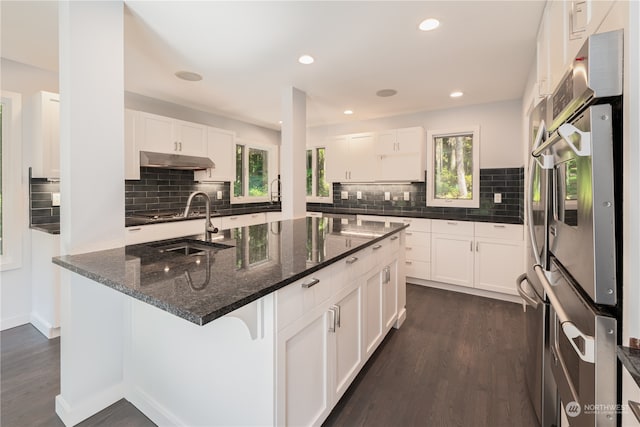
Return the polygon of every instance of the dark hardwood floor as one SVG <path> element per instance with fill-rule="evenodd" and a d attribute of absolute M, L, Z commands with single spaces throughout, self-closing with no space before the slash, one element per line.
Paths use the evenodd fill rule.
<path fill-rule="evenodd" d="M 519 305 L 412 285 L 407 285 L 407 320 L 400 330 L 391 332 L 326 421 L 324 426 L 514 426 L 527 427 L 536 425 L 536 419 L 526 394 L 523 367 L 525 346 L 522 310 Z M 45 426 L 63 426 L 54 411 L 54 398 L 59 392 L 59 339 L 47 340 L 30 324 L 1 332 L 0 426 L 5 427 Z M 124 399 L 84 421 L 80 426 L 154 426 L 152 422 Z"/>

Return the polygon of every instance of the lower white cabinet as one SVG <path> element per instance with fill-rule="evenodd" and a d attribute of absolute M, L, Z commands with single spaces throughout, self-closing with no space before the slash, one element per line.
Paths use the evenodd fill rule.
<path fill-rule="evenodd" d="M 398 267 L 398 258 L 401 254 L 398 233 L 349 257 L 281 289 L 276 292 L 277 334 L 277 404 L 276 425 L 320 425 L 350 385 L 368 358 L 382 341 L 387 332 L 398 319 L 400 284 L 404 285 L 404 280 Z"/>
<path fill-rule="evenodd" d="M 149 242 L 151 241 L 175 238 L 204 233 L 204 228 L 205 218 L 200 219 L 170 222 L 127 227 L 125 229 L 125 244 L 129 245 Z M 214 227 L 221 228 L 221 223 L 220 218 L 213 218 L 212 223 Z"/>
<path fill-rule="evenodd" d="M 228 216 L 220 218 L 221 222 L 221 226 L 220 228 L 224 230 L 238 227 L 242 227 L 259 224 L 262 224 L 266 222 L 266 214 L 263 212 L 259 213 L 253 213 L 249 214 Z"/>
<path fill-rule="evenodd" d="M 48 338 L 53 338 L 60 335 L 60 269 L 51 262 L 52 257 L 60 255 L 60 235 L 51 234 L 37 230 L 31 230 L 32 259 L 31 266 L 31 285 L 32 303 L 30 321 L 40 332 Z"/>
<path fill-rule="evenodd" d="M 473 240 L 473 236 L 432 233 L 431 247 L 432 261 L 431 280 L 458 285 L 473 287 L 473 269 L 474 263 Z"/>

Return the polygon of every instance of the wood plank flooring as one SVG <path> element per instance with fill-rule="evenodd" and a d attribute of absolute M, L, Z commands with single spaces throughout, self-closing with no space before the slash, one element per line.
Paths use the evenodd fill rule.
<path fill-rule="evenodd" d="M 525 348 L 523 317 L 520 305 L 418 286 L 407 285 L 407 320 L 400 330 L 391 332 L 326 421 L 324 426 L 522 426 L 536 426 L 535 415 L 527 397 L 523 369 Z M 29 324 L 0 333 L 1 358 L 0 407 L 0 425 L 5 427 L 46 426 L 63 426 L 54 410 L 54 398 L 59 392 L 59 339 L 47 340 Z M 84 421 L 80 426 L 154 426 L 152 422 L 124 399 Z"/>

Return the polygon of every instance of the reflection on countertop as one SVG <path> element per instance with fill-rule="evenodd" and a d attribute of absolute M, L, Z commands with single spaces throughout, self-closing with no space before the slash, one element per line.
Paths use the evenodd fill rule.
<path fill-rule="evenodd" d="M 214 239 L 215 246 L 203 247 L 199 244 L 196 249 L 170 250 L 184 244 L 183 239 L 172 239 L 83 254 L 53 258 L 56 264 L 197 324 L 203 325 L 215 319 L 341 259 L 405 227 L 401 224 L 392 224 L 386 228 L 382 223 L 333 218 L 303 218 L 235 228 L 218 233 Z M 201 235 L 189 238 L 203 241 Z"/>

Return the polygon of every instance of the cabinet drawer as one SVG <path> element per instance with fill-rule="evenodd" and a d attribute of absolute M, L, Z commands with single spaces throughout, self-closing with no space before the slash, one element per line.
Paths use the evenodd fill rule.
<path fill-rule="evenodd" d="M 362 215 L 358 214 L 357 217 L 358 222 L 364 221 L 379 222 L 387 222 L 387 217 L 382 216 L 368 215 Z"/>
<path fill-rule="evenodd" d="M 409 260 L 405 260 L 405 276 L 410 277 L 426 280 L 431 280 L 431 264 L 428 262 Z"/>
<path fill-rule="evenodd" d="M 426 262 L 430 262 L 430 246 L 414 246 L 406 245 L 405 250 L 405 259 L 410 260 L 421 261 Z"/>
<path fill-rule="evenodd" d="M 317 272 L 295 282 L 277 291 L 277 295 L 278 331 L 326 300 L 331 294 L 331 269 Z"/>
<path fill-rule="evenodd" d="M 519 241 L 523 241 L 523 225 L 515 224 L 478 223 L 477 223 L 475 225 L 475 237 L 481 237 L 510 240 Z"/>
<path fill-rule="evenodd" d="M 473 236 L 474 232 L 474 223 L 467 221 L 443 220 L 432 220 L 431 229 L 432 233 L 438 233 L 454 235 L 458 235 Z"/>
<path fill-rule="evenodd" d="M 431 232 L 431 219 L 419 218 L 393 217 L 387 217 L 387 222 L 394 222 L 398 223 L 409 224 L 409 227 L 405 230 L 409 231 L 426 232 Z"/>
<path fill-rule="evenodd" d="M 221 218 L 222 229 L 229 229 L 237 227 L 241 227 L 259 224 L 262 224 L 266 222 L 266 215 L 263 211 L 262 213 L 255 213 L 251 214 L 230 216 Z"/>
<path fill-rule="evenodd" d="M 431 234 L 422 232 L 407 231 L 405 232 L 406 240 L 406 246 L 415 247 L 430 247 L 431 238 Z"/>

